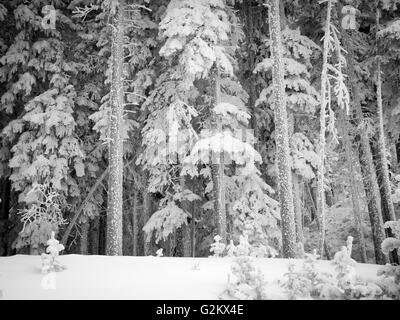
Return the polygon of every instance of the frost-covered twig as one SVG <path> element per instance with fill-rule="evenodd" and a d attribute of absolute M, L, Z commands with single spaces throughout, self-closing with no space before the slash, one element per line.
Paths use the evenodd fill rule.
<path fill-rule="evenodd" d="M 76 7 L 73 11 L 72 13 L 74 14 L 73 17 L 80 18 L 83 20 L 85 20 L 87 15 L 91 12 L 99 9 L 99 6 L 94 4 L 90 4 L 88 7 L 87 5 L 84 7 Z"/>
<path fill-rule="evenodd" d="M 59 195 L 57 192 L 45 184 L 33 184 L 32 189 L 28 192 L 28 196 L 34 194 L 36 194 L 33 196 L 36 200 L 31 203 L 27 209 L 20 210 L 19 212 L 21 215 L 21 222 L 23 223 L 23 227 L 22 231 L 23 233 L 27 224 L 47 222 L 58 227 L 59 226 L 65 224 L 66 222 L 63 217 L 60 207 L 59 198 L 58 200 Z"/>

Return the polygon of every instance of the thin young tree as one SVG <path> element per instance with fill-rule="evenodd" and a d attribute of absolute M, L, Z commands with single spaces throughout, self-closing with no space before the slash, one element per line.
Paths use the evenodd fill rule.
<path fill-rule="evenodd" d="M 387 158 L 385 139 L 385 134 L 383 114 L 382 84 L 381 58 L 379 55 L 379 38 L 376 36 L 376 40 L 378 52 L 376 59 L 376 71 L 377 75 L 376 84 L 377 106 L 378 130 L 378 146 L 379 166 L 381 177 L 381 189 L 382 211 L 383 222 L 392 221 L 396 221 L 395 211 L 392 199 L 392 189 L 389 174 L 389 162 Z M 379 31 L 380 23 L 380 1 L 377 1 L 376 16 L 376 22 L 377 32 Z M 397 251 L 394 251 L 391 255 L 391 260 L 398 263 Z M 387 236 L 391 237 L 392 235 L 389 228 L 387 231 Z"/>
<path fill-rule="evenodd" d="M 323 62 L 321 76 L 320 110 L 320 125 L 319 148 L 319 162 L 317 176 L 317 206 L 320 217 L 319 221 L 320 223 L 320 240 L 319 247 L 322 258 L 325 239 L 325 228 L 326 230 L 325 221 L 325 184 L 324 180 L 325 168 L 325 149 L 326 141 L 325 137 L 326 131 L 326 118 L 327 106 L 330 99 L 330 94 L 328 74 L 328 61 L 330 38 L 331 33 L 330 28 L 332 9 L 332 0 L 327 0 L 327 11 L 323 47 Z"/>
<path fill-rule="evenodd" d="M 326 143 L 326 133 L 330 133 L 333 142 L 338 142 L 335 124 L 335 113 L 332 107 L 332 93 L 335 95 L 338 107 L 349 112 L 349 104 L 350 98 L 349 93 L 345 84 L 345 76 L 342 71 L 346 64 L 346 60 L 344 54 L 345 51 L 342 46 L 339 39 L 339 31 L 332 22 L 333 4 L 337 1 L 329 0 L 323 0 L 319 3 L 327 3 L 327 12 L 323 42 L 323 63 L 321 75 L 320 112 L 319 160 L 317 182 L 317 206 L 320 216 L 320 239 L 319 248 L 322 257 L 325 246 L 326 223 L 325 221 L 325 165 Z M 334 62 L 331 61 L 335 58 Z"/>
<path fill-rule="evenodd" d="M 380 158 L 381 163 L 382 185 L 384 193 L 384 200 L 387 204 L 388 210 L 388 214 L 383 216 L 385 222 L 390 220 L 395 221 L 396 219 L 393 202 L 391 196 L 392 192 L 391 187 L 388 167 L 389 163 L 387 157 L 385 138 L 385 134 L 383 114 L 382 86 L 382 77 L 381 62 L 379 54 L 376 60 L 376 71 L 377 75 L 376 84 L 377 106 L 378 128 L 378 150 Z M 376 20 L 377 28 L 379 29 L 380 10 L 377 7 Z"/>

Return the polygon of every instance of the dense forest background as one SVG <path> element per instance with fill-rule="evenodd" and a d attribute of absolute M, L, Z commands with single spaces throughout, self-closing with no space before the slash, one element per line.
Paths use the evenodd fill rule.
<path fill-rule="evenodd" d="M 148 255 L 163 247 L 165 256 L 209 256 L 211 244 L 238 242 L 241 236 L 246 236 L 255 256 L 295 257 L 298 251 L 317 249 L 329 260 L 351 234 L 354 238 L 353 258 L 358 261 L 382 264 L 388 261 L 381 248 L 383 238 L 394 236 L 385 222 L 399 219 L 400 185 L 400 0 L 369 1 L 297 0 L 290 1 L 236 0 L 104 0 L 43 1 L 1 0 L 0 8 L 0 255 L 42 253 L 52 230 L 66 247 L 66 253 L 125 255 Z M 55 11 L 55 28 L 43 27 L 43 21 L 52 9 L 42 10 L 51 4 Z M 399 261 L 395 250 L 389 257 L 392 262 Z"/>

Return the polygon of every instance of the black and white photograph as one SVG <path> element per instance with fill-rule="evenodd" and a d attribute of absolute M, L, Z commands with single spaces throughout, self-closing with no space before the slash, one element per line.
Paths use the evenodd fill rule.
<path fill-rule="evenodd" d="M 179 319 L 197 316 L 248 317 L 251 307 L 245 300 L 383 300 L 400 300 L 400 0 L 0 0 L 0 300 L 150 300 L 157 304 L 144 306 L 148 315 L 140 319 L 169 316 Z M 310 313 L 313 307 L 314 302 L 307 302 Z"/>

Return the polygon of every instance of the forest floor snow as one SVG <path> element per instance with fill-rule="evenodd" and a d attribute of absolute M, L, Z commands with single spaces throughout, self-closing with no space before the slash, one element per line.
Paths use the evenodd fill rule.
<path fill-rule="evenodd" d="M 216 300 L 226 288 L 233 258 L 184 258 L 156 257 L 104 256 L 62 255 L 58 259 L 67 269 L 49 276 L 41 273 L 41 256 L 16 255 L 9 257 L 0 257 L 0 299 L 88 299 L 179 300 Z M 254 259 L 255 266 L 263 272 L 267 285 L 266 291 L 269 299 L 287 299 L 286 295 L 279 284 L 287 270 L 290 262 L 294 262 L 299 269 L 302 265 L 303 260 L 273 259 Z M 379 266 L 370 264 L 358 264 L 356 268 L 357 274 L 365 280 L 373 280 L 376 276 L 377 270 Z M 334 266 L 328 261 L 319 261 L 316 268 L 326 272 L 333 272 Z"/>

